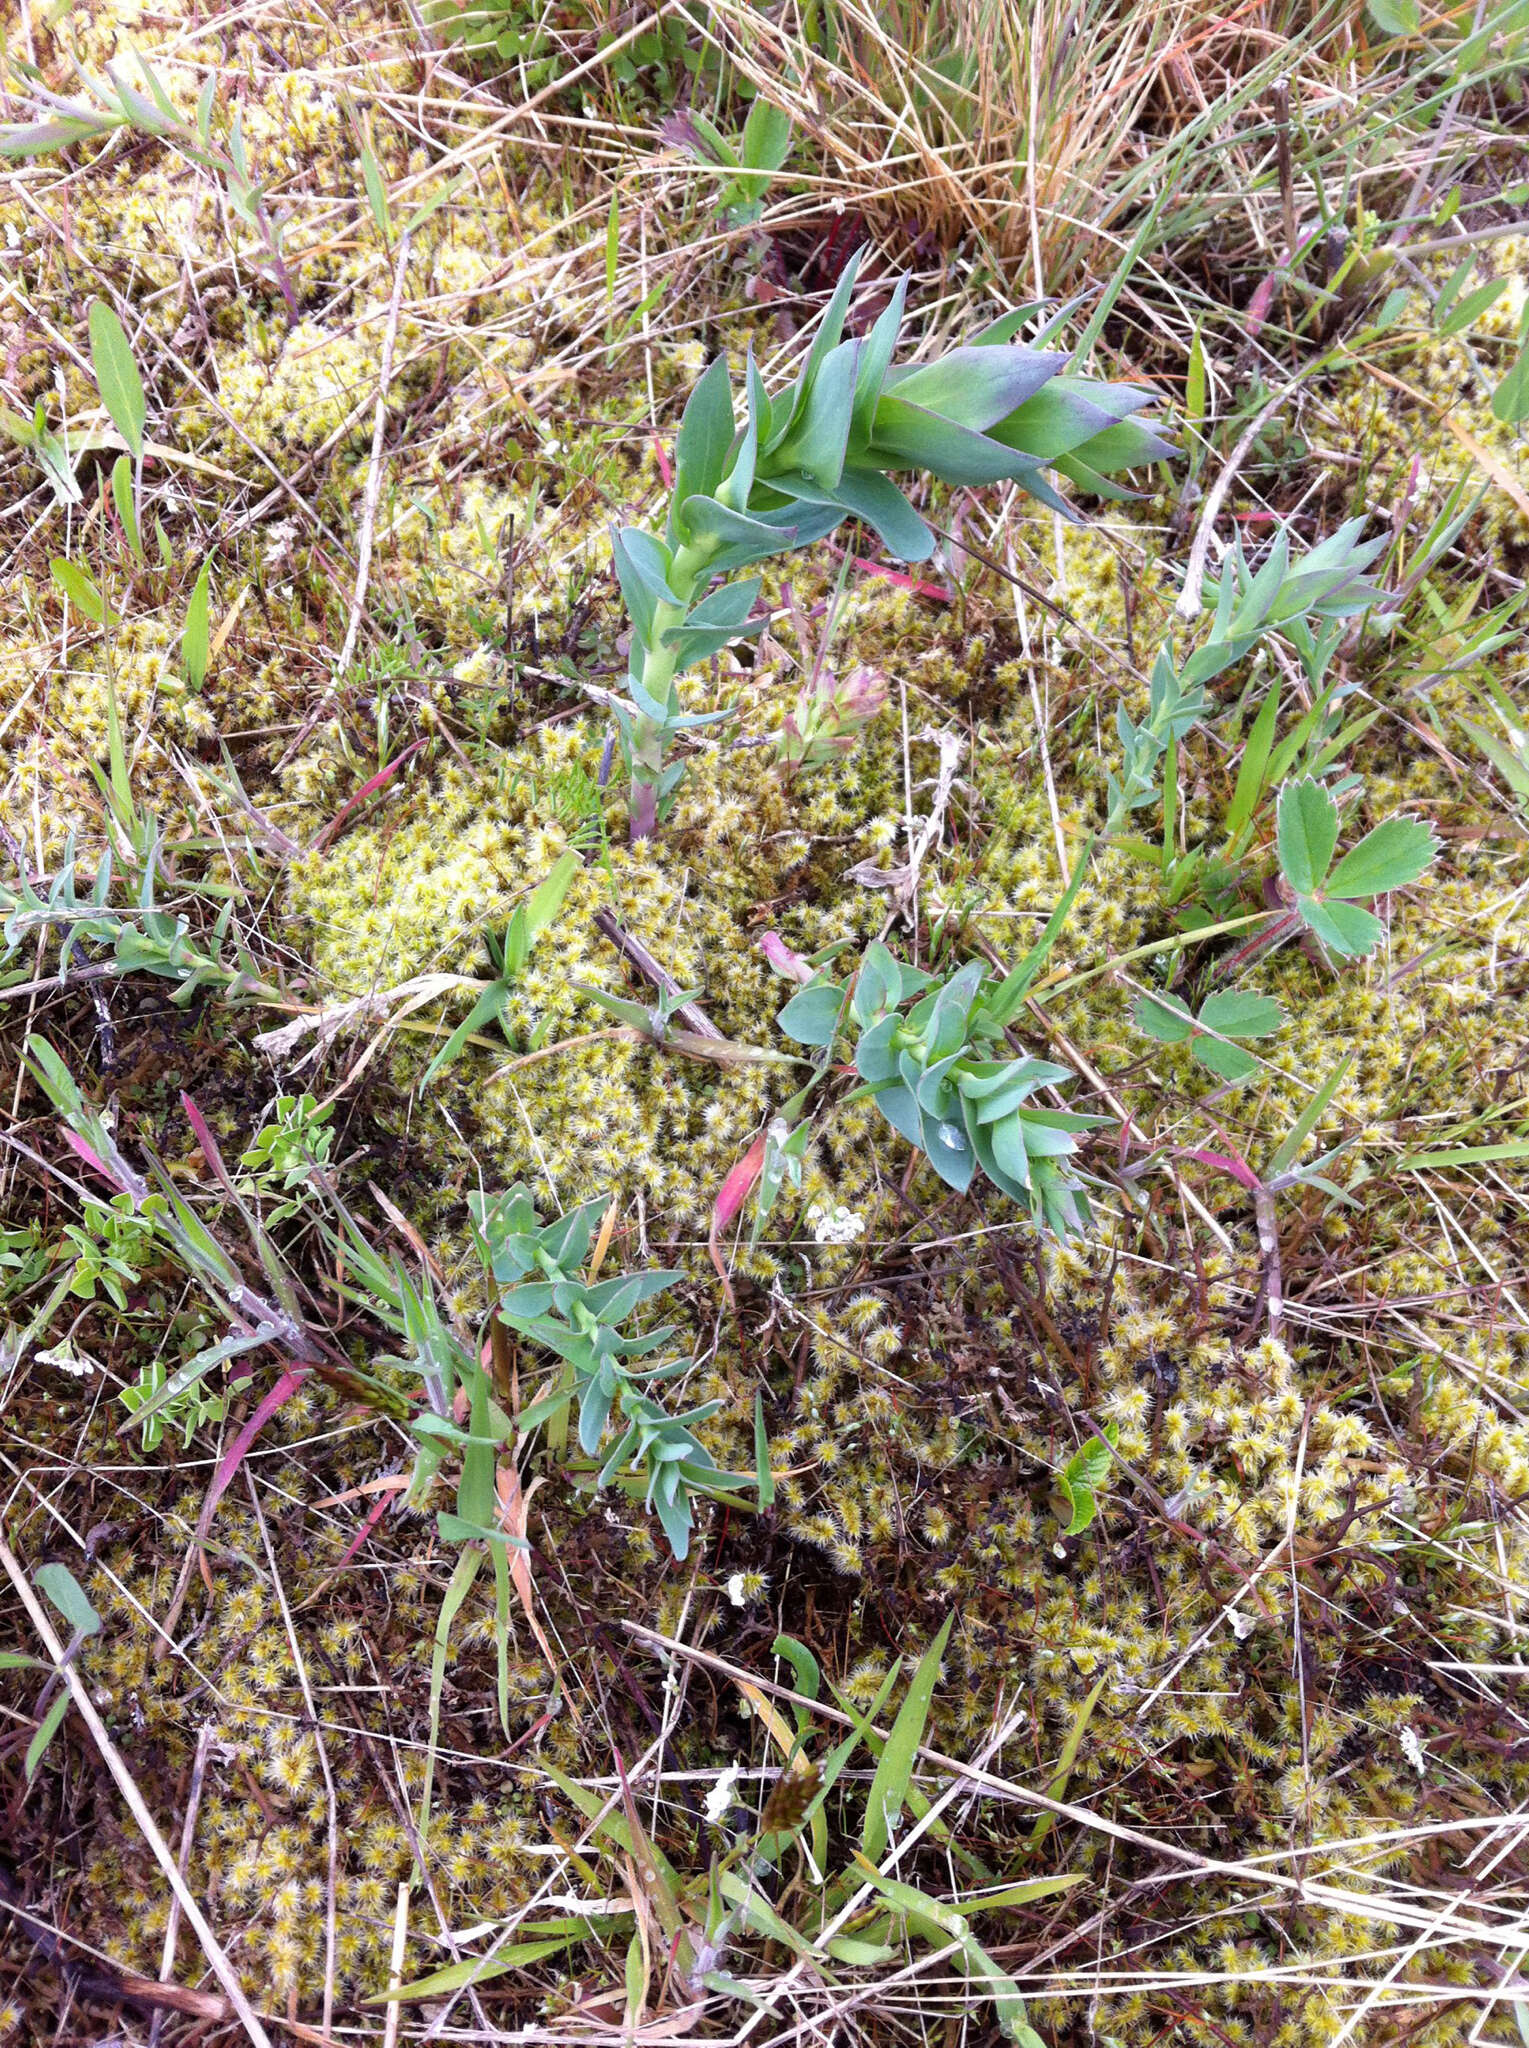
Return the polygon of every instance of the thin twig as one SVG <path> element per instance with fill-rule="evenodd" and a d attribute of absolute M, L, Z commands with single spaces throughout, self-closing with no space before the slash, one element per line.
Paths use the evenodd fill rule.
<path fill-rule="evenodd" d="M 365 606 L 383 469 L 383 448 L 388 410 L 388 399 L 411 237 L 407 230 L 400 238 L 392 291 L 380 357 L 376 410 L 357 541 L 357 569 L 345 634 L 332 678 L 286 754 L 290 761 L 319 722 L 331 697 L 342 684 L 353 655 Z"/>
<path fill-rule="evenodd" d="M 381 354 L 376 410 L 358 541 L 357 575 L 346 630 L 336 668 L 336 678 L 343 677 L 353 653 L 364 608 L 382 476 L 382 457 L 390 382 L 411 240 L 407 231 L 401 236 Z"/>
<path fill-rule="evenodd" d="M 185 1879 L 196 1827 L 208 1759 L 217 1737 L 216 1722 L 208 1722 L 201 1728 L 192 1766 L 177 1863 L 181 1878 Z M 160 1967 L 160 1979 L 169 1981 L 172 1975 L 182 1914 L 179 1894 L 172 1894 Z M 163 2009 L 155 2011 L 150 2027 L 149 2048 L 157 2048 L 163 2022 Z"/>
<path fill-rule="evenodd" d="M 593 922 L 650 984 L 672 998 L 681 992 L 679 985 L 640 941 L 625 930 L 609 910 L 603 908 L 595 912 Z M 721 1042 L 725 1036 L 693 1002 L 685 1002 L 674 1013 L 684 1019 L 689 1029 L 699 1037 Z"/>

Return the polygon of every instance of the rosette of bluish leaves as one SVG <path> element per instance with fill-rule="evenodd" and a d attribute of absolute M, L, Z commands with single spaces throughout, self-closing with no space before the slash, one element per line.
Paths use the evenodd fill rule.
<path fill-rule="evenodd" d="M 1085 1227 L 1091 1217 L 1083 1187 L 1071 1165 L 1079 1133 L 1103 1119 L 1040 1106 L 1034 1099 L 1042 1089 L 1074 1078 L 1067 1068 L 1041 1058 L 997 1058 L 1009 1003 L 999 990 L 988 990 L 985 964 L 971 961 L 943 980 L 898 961 L 879 941 L 868 948 L 848 989 L 823 978 L 802 989 L 779 1013 L 780 1027 L 799 1042 L 827 1049 L 847 1027 L 855 1034 L 854 1068 L 891 1127 L 926 1155 L 945 1183 L 964 1193 L 979 1168 L 1011 1198 L 1028 1206 L 1035 1221 L 1061 1238 Z"/>
<path fill-rule="evenodd" d="M 629 1336 L 620 1327 L 638 1308 L 668 1291 L 683 1275 L 663 1268 L 590 1280 L 581 1277 L 593 1233 L 606 1205 L 597 1199 L 542 1225 L 528 1189 L 518 1184 L 494 1200 L 474 1196 L 470 1204 L 480 1249 L 499 1291 L 498 1314 L 505 1325 L 572 1366 L 577 1397 L 579 1442 L 586 1455 L 594 1457 L 615 1412 L 619 1436 L 600 1467 L 596 1483 L 605 1486 L 626 1466 L 637 1466 L 646 1476 L 645 1504 L 657 1513 L 676 1558 L 686 1557 L 693 1520 L 691 1495 L 754 1482 L 753 1475 L 722 1471 L 692 1428 L 718 1412 L 722 1402 L 705 1403 L 672 1415 L 644 1390 L 687 1370 L 690 1360 L 682 1357 L 635 1370 L 630 1361 L 651 1356 L 675 1333 L 674 1323 Z M 557 1388 L 518 1417 L 523 1430 L 549 1419 L 568 1397 Z"/>
<path fill-rule="evenodd" d="M 1151 672 L 1147 716 L 1138 722 L 1121 706 L 1115 720 L 1122 749 L 1122 770 L 1108 774 L 1110 804 L 1106 830 L 1115 832 L 1131 812 L 1154 802 L 1158 795 L 1157 765 L 1171 743 L 1180 742 L 1212 706 L 1205 685 L 1251 652 L 1266 634 L 1277 631 L 1295 647 L 1309 683 L 1317 689 L 1349 621 L 1383 601 L 1386 592 L 1364 573 L 1388 543 L 1385 537 L 1361 542 L 1364 520 L 1358 517 L 1292 560 L 1288 527 L 1280 527 L 1260 567 L 1253 569 L 1239 536 L 1220 577 L 1205 586 L 1215 606 L 1209 635 L 1180 663 L 1168 643 L 1160 649 Z"/>
<path fill-rule="evenodd" d="M 686 714 L 673 688 L 676 673 L 763 626 L 750 616 L 760 587 L 757 577 L 704 594 L 711 581 L 787 549 L 806 547 L 852 516 L 873 528 L 893 557 L 914 562 L 933 551 L 934 533 L 892 479 L 896 473 L 923 473 L 956 486 L 1012 481 L 1050 507 L 1069 510 L 1044 473 L 1051 469 L 1091 492 L 1123 497 L 1109 475 L 1167 456 L 1169 445 L 1135 417 L 1154 397 L 1142 386 L 1091 380 L 1070 373 L 1067 353 L 1011 340 L 1036 308 L 1022 307 L 931 364 L 892 362 L 906 305 L 906 277 L 864 337 L 845 337 L 858 262 L 847 267 L 796 379 L 772 396 L 751 357 L 746 365 L 741 420 L 725 358 L 714 360 L 691 394 L 679 431 L 669 512 L 663 537 L 629 526 L 613 534 L 614 561 L 632 622 L 628 702 L 616 711 L 631 776 L 633 837 L 650 832 L 678 776 L 663 760 L 669 738 L 716 714 Z"/>

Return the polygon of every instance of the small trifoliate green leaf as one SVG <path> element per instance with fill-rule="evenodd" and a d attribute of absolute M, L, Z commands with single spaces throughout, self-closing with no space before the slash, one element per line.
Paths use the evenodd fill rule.
<path fill-rule="evenodd" d="M 1363 957 L 1373 950 L 1383 935 L 1384 928 L 1379 919 L 1358 905 L 1342 900 L 1322 901 L 1308 896 L 1298 899 L 1298 909 L 1304 923 L 1331 950 L 1345 957 Z"/>
<path fill-rule="evenodd" d="M 1196 1060 L 1221 1079 L 1231 1082 L 1240 1082 L 1249 1078 L 1257 1071 L 1258 1063 L 1255 1057 L 1239 1046 L 1205 1036 L 1196 1037 L 1193 1049 Z"/>

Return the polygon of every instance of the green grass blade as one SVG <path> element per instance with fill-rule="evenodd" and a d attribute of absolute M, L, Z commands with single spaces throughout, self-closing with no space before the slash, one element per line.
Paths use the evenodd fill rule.
<path fill-rule="evenodd" d="M 929 1714 L 940 1664 L 955 1617 L 949 1615 L 918 1665 L 897 1716 L 872 1781 L 861 1837 L 861 1850 L 873 1863 L 885 1851 L 891 1826 L 902 1812 Z"/>

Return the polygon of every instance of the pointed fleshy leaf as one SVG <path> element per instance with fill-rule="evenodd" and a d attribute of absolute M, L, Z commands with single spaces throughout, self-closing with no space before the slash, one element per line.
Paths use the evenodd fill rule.
<path fill-rule="evenodd" d="M 695 493 L 714 494 L 725 474 L 736 431 L 728 368 L 725 357 L 718 355 L 699 380 L 685 408 L 675 446 L 675 475 L 671 501 L 671 539 L 677 525 L 684 523 L 684 502 Z"/>
<path fill-rule="evenodd" d="M 935 1112 L 922 1111 L 922 1148 L 941 1179 L 958 1192 L 964 1192 L 972 1180 L 976 1164 L 975 1154 L 958 1112 L 952 1117 L 942 1117 Z"/>
<path fill-rule="evenodd" d="M 1012 414 L 1062 370 L 1068 358 L 1059 353 L 1044 353 L 1017 347 L 959 347 L 934 362 L 892 372 L 885 381 L 884 392 L 903 401 L 922 406 L 960 425 L 983 432 Z"/>
<path fill-rule="evenodd" d="M 959 425 L 930 410 L 894 396 L 884 395 L 877 405 L 868 459 L 879 467 L 926 469 L 950 484 L 984 485 L 1012 476 L 1027 465 L 1024 458 L 981 433 Z"/>
<path fill-rule="evenodd" d="M 784 1033 L 799 1043 L 822 1048 L 831 1044 L 836 1033 L 843 1000 L 843 990 L 832 983 L 820 983 L 804 988 L 777 1013 L 777 1024 Z"/>
<path fill-rule="evenodd" d="M 917 1147 L 922 1145 L 922 1119 L 913 1091 L 900 1080 L 875 1091 L 875 1099 L 879 1108 L 893 1128 L 911 1144 Z"/>
<path fill-rule="evenodd" d="M 857 372 L 851 431 L 851 447 L 863 446 L 870 434 L 875 408 L 883 389 L 904 315 L 909 279 L 905 273 L 899 280 L 890 303 L 873 325 L 862 349 Z"/>
<path fill-rule="evenodd" d="M 773 487 L 795 498 L 817 504 L 835 504 L 874 529 L 890 554 L 906 563 L 925 560 L 934 550 L 934 535 L 897 486 L 879 472 L 846 466 L 831 494 L 807 477 L 788 474 L 771 477 Z"/>
<path fill-rule="evenodd" d="M 792 429 L 763 466 L 766 478 L 777 468 L 800 471 L 830 491 L 836 485 L 843 470 L 852 415 L 853 396 L 860 345 L 857 341 L 844 341 L 826 355 Z"/>

